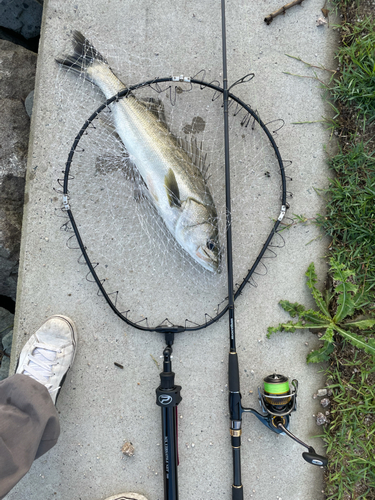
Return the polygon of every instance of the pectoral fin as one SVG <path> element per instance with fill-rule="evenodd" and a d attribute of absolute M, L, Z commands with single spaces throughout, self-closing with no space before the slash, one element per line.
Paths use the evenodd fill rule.
<path fill-rule="evenodd" d="M 181 203 L 179 190 L 176 178 L 172 169 L 169 169 L 168 173 L 167 174 L 164 179 L 164 183 L 167 193 L 169 204 L 172 208 L 174 206 L 181 207 Z"/>

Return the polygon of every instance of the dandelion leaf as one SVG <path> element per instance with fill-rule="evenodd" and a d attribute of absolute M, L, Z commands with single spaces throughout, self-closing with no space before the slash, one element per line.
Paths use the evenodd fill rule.
<path fill-rule="evenodd" d="M 373 329 L 375 326 L 375 318 L 367 318 L 369 319 L 354 320 L 345 322 L 345 326 L 348 327 L 353 327 L 358 328 L 362 330 Z"/>
<path fill-rule="evenodd" d="M 307 285 L 310 289 L 315 301 L 317 305 L 320 310 L 325 316 L 330 317 L 326 301 L 323 296 L 321 292 L 316 288 L 317 279 L 317 275 L 316 275 L 314 263 L 311 263 L 308 268 L 306 273 L 307 279 Z"/>
<path fill-rule="evenodd" d="M 335 323 L 339 323 L 348 316 L 353 315 L 356 307 L 356 305 L 353 297 L 359 288 L 353 283 L 347 280 L 355 276 L 351 270 L 347 270 L 344 264 L 340 264 L 332 259 L 331 260 L 331 268 L 334 272 L 333 276 L 335 280 L 341 282 L 337 287 L 336 285 L 335 291 L 338 295 L 337 304 L 337 311 L 334 320 Z"/>
<path fill-rule="evenodd" d="M 334 329 L 330 327 L 328 328 L 327 328 L 325 333 L 321 338 L 320 340 L 325 341 L 327 341 L 331 343 L 334 341 Z"/>
<path fill-rule="evenodd" d="M 334 326 L 335 330 L 339 332 L 342 337 L 348 341 L 353 345 L 358 348 L 362 349 L 366 352 L 371 355 L 375 355 L 375 339 L 372 337 L 361 336 L 351 331 L 347 331 L 343 329 L 336 325 Z"/>
<path fill-rule="evenodd" d="M 306 357 L 307 363 L 318 363 L 325 362 L 329 361 L 330 357 L 330 354 L 333 352 L 334 348 L 334 344 L 328 341 L 325 341 L 323 346 L 318 350 L 315 350 L 308 354 L 307 359 Z"/>
<path fill-rule="evenodd" d="M 290 302 L 286 300 L 283 300 L 279 302 L 279 303 L 284 310 L 289 313 L 289 315 L 293 318 L 297 316 L 299 316 L 305 311 L 305 307 L 297 302 L 293 303 Z"/>

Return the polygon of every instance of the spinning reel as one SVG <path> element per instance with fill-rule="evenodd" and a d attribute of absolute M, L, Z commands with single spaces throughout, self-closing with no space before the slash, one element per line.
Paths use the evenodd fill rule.
<path fill-rule="evenodd" d="M 297 399 L 298 381 L 294 378 L 291 383 L 292 387 L 291 389 L 288 378 L 283 375 L 275 374 L 267 376 L 264 380 L 263 388 L 258 388 L 258 396 L 261 409 L 261 413 L 251 408 L 243 408 L 241 404 L 241 413 L 248 412 L 253 414 L 267 427 L 274 432 L 280 434 L 287 435 L 295 441 L 305 447 L 308 451 L 301 454 L 308 463 L 319 466 L 326 466 L 328 462 L 327 458 L 319 455 L 315 452 L 314 448 L 306 444 L 289 431 L 290 414 L 297 409 Z"/>

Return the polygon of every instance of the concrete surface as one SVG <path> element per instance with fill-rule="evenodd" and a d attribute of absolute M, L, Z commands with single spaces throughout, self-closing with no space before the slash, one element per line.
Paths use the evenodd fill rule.
<path fill-rule="evenodd" d="M 48 0 L 45 4 L 32 123 L 15 328 L 16 335 L 12 353 L 12 367 L 26 340 L 49 315 L 58 312 L 74 318 L 79 332 L 79 346 L 75 363 L 65 383 L 57 405 L 61 419 L 61 437 L 56 447 L 35 463 L 28 474 L 8 495 L 6 499 L 51 500 L 100 500 L 123 491 L 138 491 L 151 500 L 163 499 L 162 456 L 160 437 L 160 410 L 155 404 L 155 390 L 159 383 L 159 371 L 151 356 L 158 360 L 165 344 L 161 335 L 140 333 L 122 323 L 112 312 L 85 277 L 76 255 L 69 249 L 55 212 L 61 207 L 61 198 L 54 190 L 66 160 L 66 146 L 71 139 L 63 136 L 59 92 L 56 83 L 59 71 L 54 61 L 67 46 L 71 29 L 79 29 L 91 39 L 99 38 L 113 51 L 117 48 L 130 54 L 124 71 L 132 71 L 129 82 L 143 81 L 158 74 L 194 74 L 206 67 L 214 79 L 221 74 L 221 39 L 220 2 L 211 0 L 172 3 L 162 0 L 158 2 L 109 0 L 105 2 Z M 291 212 L 311 217 L 323 210 L 323 200 L 314 189 L 325 187 L 327 175 L 325 145 L 330 137 L 321 124 L 296 125 L 292 122 L 320 120 L 327 112 L 320 96 L 321 91 L 315 81 L 287 76 L 283 72 L 311 74 L 299 63 L 284 56 L 289 53 L 311 62 L 332 66 L 336 34 L 327 27 L 315 27 L 322 5 L 307 1 L 277 18 L 268 26 L 263 22 L 264 16 L 280 7 L 280 1 L 244 2 L 227 1 L 228 75 L 231 83 L 250 71 L 256 72 L 256 79 L 246 100 L 259 112 L 265 122 L 278 118 L 285 119 L 285 127 L 278 133 L 277 140 L 284 159 L 293 159 L 293 195 Z M 322 432 L 312 416 L 319 411 L 319 403 L 311 397 L 324 383 L 319 366 L 306 366 L 306 354 L 318 345 L 317 338 L 310 333 L 279 334 L 266 341 L 266 328 L 288 318 L 279 308 L 278 301 L 285 298 L 313 306 L 305 283 L 304 274 L 310 262 L 315 260 L 321 288 L 326 270 L 324 257 L 329 242 L 319 239 L 316 228 L 308 225 L 295 227 L 284 234 L 286 244 L 255 289 L 248 287 L 236 303 L 238 347 L 244 405 L 257 407 L 256 389 L 264 377 L 275 370 L 300 380 L 299 410 L 292 418 L 292 431 L 323 453 L 322 441 L 313 437 Z M 225 318 L 206 331 L 177 338 L 174 347 L 173 367 L 184 398 L 179 407 L 180 500 L 229 499 L 232 471 L 227 402 L 227 322 Z M 245 498 L 256 500 L 322 500 L 323 470 L 308 465 L 301 457 L 303 448 L 290 440 L 270 433 L 253 417 L 244 415 L 242 461 Z M 131 441 L 136 449 L 134 457 L 126 457 L 120 452 L 124 441 Z M 116 369 L 114 362 L 124 364 L 124 370 Z"/>

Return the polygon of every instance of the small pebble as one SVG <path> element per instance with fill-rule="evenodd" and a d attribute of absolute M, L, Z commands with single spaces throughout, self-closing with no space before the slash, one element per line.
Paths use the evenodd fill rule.
<path fill-rule="evenodd" d="M 316 421 L 317 425 L 323 425 L 327 423 L 328 421 L 327 417 L 322 413 L 318 413 L 316 417 Z"/>
<path fill-rule="evenodd" d="M 327 394 L 327 389 L 319 389 L 317 393 L 317 396 L 322 397 L 322 396 L 326 396 Z"/>
<path fill-rule="evenodd" d="M 131 442 L 125 442 L 121 449 L 122 453 L 127 456 L 129 456 L 129 457 L 134 455 L 134 447 Z"/>
<path fill-rule="evenodd" d="M 320 403 L 324 408 L 330 405 L 330 401 L 329 398 L 323 398 L 320 402 Z"/>

